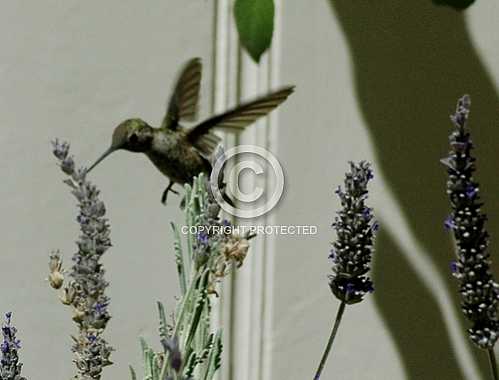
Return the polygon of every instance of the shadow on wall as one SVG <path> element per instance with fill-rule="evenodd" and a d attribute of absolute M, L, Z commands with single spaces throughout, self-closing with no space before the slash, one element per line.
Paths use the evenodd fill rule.
<path fill-rule="evenodd" d="M 414 234 L 425 249 L 454 297 L 453 302 L 458 310 L 457 283 L 450 275 L 449 264 L 453 256 L 453 248 L 449 235 L 443 228 L 443 221 L 450 211 L 445 191 L 446 173 L 439 161 L 448 151 L 448 135 L 452 127 L 448 115 L 454 112 L 457 99 L 465 93 L 470 93 L 472 101 L 470 124 L 478 158 L 478 178 L 489 219 L 488 229 L 496 240 L 492 242 L 492 249 L 499 246 L 499 201 L 499 177 L 497 173 L 497 152 L 499 148 L 499 99 L 493 84 L 473 46 L 465 22 L 465 14 L 449 8 L 434 6 L 430 0 L 409 1 L 403 0 L 328 0 L 343 29 L 351 51 L 357 97 L 376 150 L 380 170 L 386 178 L 399 202 Z M 377 286 L 376 303 L 395 341 L 409 379 L 464 379 L 464 374 L 460 373 L 443 320 L 436 310 L 437 302 L 405 259 L 385 231 L 379 238 L 374 279 Z M 483 378 L 489 378 L 485 353 L 472 348 Z M 463 335 L 468 325 L 462 317 Z M 495 265 L 499 264 L 499 257 L 495 256 Z"/>
<path fill-rule="evenodd" d="M 439 311 L 438 304 L 430 290 L 413 270 L 400 249 L 386 231 L 380 230 L 377 242 L 376 260 L 380 263 L 374 269 L 376 302 L 381 312 L 385 322 L 394 335 L 408 378 L 422 380 L 431 379 L 450 380 L 467 378 L 460 372 L 457 361 L 450 349 L 450 339 L 446 333 L 443 321 Z"/>

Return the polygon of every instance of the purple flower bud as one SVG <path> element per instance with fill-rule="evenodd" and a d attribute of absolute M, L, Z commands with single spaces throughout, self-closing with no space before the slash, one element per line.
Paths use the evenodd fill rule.
<path fill-rule="evenodd" d="M 362 211 L 362 215 L 365 220 L 369 220 L 371 216 L 371 209 L 367 207 Z"/>
<path fill-rule="evenodd" d="M 474 186 L 470 184 L 466 189 L 465 193 L 468 199 L 473 199 L 477 193 L 478 191 L 478 189 Z"/>
<path fill-rule="evenodd" d="M 450 230 L 455 228 L 456 227 L 454 222 L 452 216 L 448 216 L 445 220 L 444 222 L 444 226 L 446 230 Z"/>
<path fill-rule="evenodd" d="M 468 144 L 464 142 L 451 142 L 451 145 L 457 153 L 461 153 L 465 152 L 465 151 L 468 146 Z"/>
<path fill-rule="evenodd" d="M 80 214 L 79 214 L 76 219 L 79 224 L 84 225 L 88 224 L 89 220 L 89 218 L 84 215 Z"/>
<path fill-rule="evenodd" d="M 197 240 L 202 244 L 203 244 L 207 245 L 209 241 L 208 236 L 209 235 L 205 232 L 201 232 L 197 234 Z"/>
<path fill-rule="evenodd" d="M 355 292 L 355 285 L 351 283 L 347 283 L 346 287 L 345 287 L 347 295 L 348 294 L 350 294 Z"/>
<path fill-rule="evenodd" d="M 369 282 L 366 287 L 366 291 L 369 293 L 373 293 L 374 291 L 375 290 L 373 285 L 372 282 L 369 281 Z"/>
<path fill-rule="evenodd" d="M 104 314 L 106 311 L 107 305 L 109 304 L 105 303 L 96 303 L 94 307 L 94 311 L 95 310 L 97 314 Z"/>
<path fill-rule="evenodd" d="M 163 339 L 161 342 L 166 352 L 169 352 L 169 359 L 170 365 L 177 373 L 180 372 L 182 365 L 182 355 L 180 351 L 178 339 L 179 338 L 175 337 L 171 339 Z"/>
<path fill-rule="evenodd" d="M 334 248 L 333 247 L 330 251 L 329 259 L 333 260 L 334 261 L 335 261 L 337 256 L 336 252 Z"/>
<path fill-rule="evenodd" d="M 0 346 L 1 351 L 5 354 L 6 353 L 9 351 L 9 345 L 7 341 L 4 341 Z"/>

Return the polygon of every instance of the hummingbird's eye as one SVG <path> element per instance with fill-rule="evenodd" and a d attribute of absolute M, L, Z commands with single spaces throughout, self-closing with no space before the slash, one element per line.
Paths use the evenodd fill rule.
<path fill-rule="evenodd" d="M 134 144 L 138 143 L 139 139 L 136 133 L 132 133 L 129 138 L 129 142 L 132 144 Z"/>

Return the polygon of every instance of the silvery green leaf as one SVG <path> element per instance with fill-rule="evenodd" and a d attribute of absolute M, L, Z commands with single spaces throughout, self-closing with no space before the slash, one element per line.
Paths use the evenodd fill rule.
<path fill-rule="evenodd" d="M 159 380 L 160 369 L 158 367 L 158 359 L 156 354 L 151 351 L 151 370 L 152 380 Z"/>
<path fill-rule="evenodd" d="M 222 330 L 218 330 L 215 341 L 214 356 L 214 371 L 216 371 L 221 365 L 221 357 L 223 349 L 222 336 Z"/>
<path fill-rule="evenodd" d="M 152 350 L 148 349 L 146 349 L 146 354 L 145 352 L 146 360 L 145 359 L 146 367 L 146 376 L 151 379 L 153 379 L 152 372 L 153 374 L 153 365 L 152 354 Z"/>
<path fill-rule="evenodd" d="M 190 306 L 194 303 L 194 299 L 195 295 L 197 279 L 200 276 L 196 276 L 196 278 L 191 281 L 188 289 L 184 297 L 179 302 L 179 307 L 176 314 L 176 321 L 173 335 L 176 336 L 180 332 L 180 328 L 183 328 L 185 323 L 185 318 L 187 317 L 190 310 Z"/>
<path fill-rule="evenodd" d="M 210 354 L 208 360 L 208 365 L 205 372 L 203 380 L 209 380 L 213 379 L 215 373 L 221 364 L 221 357 L 223 349 L 222 338 L 222 334 L 221 330 L 218 330 L 215 339 L 213 347 L 210 351 Z"/>
<path fill-rule="evenodd" d="M 184 375 L 186 378 L 190 378 L 193 374 L 195 368 L 197 364 L 197 356 L 195 352 L 192 352 L 187 361 L 184 371 Z"/>
<path fill-rule="evenodd" d="M 172 228 L 174 235 L 174 244 L 175 258 L 177 266 L 177 270 L 178 274 L 181 293 L 182 297 L 186 291 L 186 266 L 190 268 L 189 259 L 184 263 L 183 251 L 179 231 L 177 226 L 175 223 L 171 223 Z M 190 269 L 187 272 L 189 274 Z"/>
<path fill-rule="evenodd" d="M 166 316 L 164 306 L 161 302 L 157 302 L 159 317 L 159 334 L 161 339 L 166 339 L 168 338 Z"/>
<path fill-rule="evenodd" d="M 186 204 L 185 208 L 186 212 L 186 225 L 190 232 L 190 227 L 194 225 L 193 220 L 191 208 L 191 200 L 192 190 L 191 185 L 187 184 L 184 186 L 185 192 L 185 196 Z M 191 233 L 187 233 L 187 240 L 188 258 L 187 262 L 192 265 L 193 259 L 193 237 Z"/>
<path fill-rule="evenodd" d="M 200 364 L 202 363 L 208 358 L 213 347 L 214 334 L 212 333 L 208 335 L 207 341 L 204 347 L 201 352 L 200 352 L 198 361 Z"/>
<path fill-rule="evenodd" d="M 148 349 L 148 347 L 147 343 L 143 337 L 140 337 L 139 339 L 144 361 L 146 358 L 146 353 Z"/>
<path fill-rule="evenodd" d="M 207 286 L 207 282 L 209 274 L 208 270 L 205 270 L 198 283 L 195 302 L 194 308 L 190 322 L 187 330 L 188 334 L 186 339 L 186 343 L 185 348 L 189 349 L 199 323 L 201 316 L 207 297 L 207 293 L 205 287 Z"/>

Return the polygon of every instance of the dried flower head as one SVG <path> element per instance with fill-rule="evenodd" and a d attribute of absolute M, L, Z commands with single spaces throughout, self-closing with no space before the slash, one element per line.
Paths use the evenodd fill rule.
<path fill-rule="evenodd" d="M 234 233 L 227 237 L 222 246 L 222 253 L 224 257 L 227 262 L 234 262 L 237 268 L 241 267 L 247 254 L 249 247 L 249 242 L 247 238 L 244 238 L 237 234 Z"/>
<path fill-rule="evenodd" d="M 54 251 L 50 256 L 49 264 L 49 268 L 50 272 L 48 277 L 49 283 L 54 289 L 59 289 L 63 285 L 64 279 L 62 265 L 62 259 L 59 251 Z"/>
<path fill-rule="evenodd" d="M 373 219 L 372 209 L 365 205 L 365 201 L 368 195 L 367 187 L 368 183 L 373 177 L 369 163 L 362 161 L 358 164 L 350 163 L 350 172 L 346 173 L 343 190 L 340 186 L 336 192 L 340 199 L 342 208 L 337 214 L 332 226 L 336 231 L 337 239 L 332 244 L 332 248 L 329 256 L 333 263 L 333 272 L 330 276 L 330 287 L 335 297 L 348 304 L 361 302 L 365 294 L 374 291 L 372 281 L 367 277 L 374 248 L 374 238 L 379 226 Z"/>
<path fill-rule="evenodd" d="M 492 349 L 499 335 L 498 305 L 499 293 L 499 285 L 495 282 L 490 269 L 491 262 L 488 250 L 489 236 L 485 229 L 486 215 L 481 212 L 482 204 L 480 200 L 478 183 L 472 178 L 475 170 L 475 159 L 471 154 L 473 146 L 467 124 L 470 108 L 470 97 L 465 95 L 458 101 L 456 113 L 450 117 L 455 127 L 449 138 L 451 149 L 448 157 L 440 161 L 446 166 L 448 175 L 447 190 L 451 205 L 451 213 L 444 223 L 445 228 L 453 233 L 457 247 L 457 259 L 451 263 L 451 270 L 453 274 L 459 281 L 462 309 L 466 317 L 472 322 L 472 327 L 468 330 L 470 339 L 479 347 L 483 349 Z"/>

